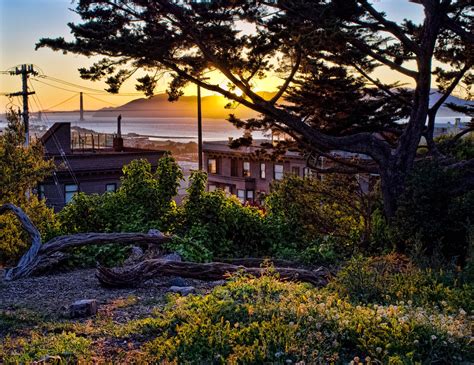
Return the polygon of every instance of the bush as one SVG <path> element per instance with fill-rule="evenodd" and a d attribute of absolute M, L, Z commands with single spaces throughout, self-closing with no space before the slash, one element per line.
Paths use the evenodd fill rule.
<path fill-rule="evenodd" d="M 448 315 L 441 311 L 429 311 L 409 305 L 387 306 L 356 306 L 326 290 L 315 290 L 306 285 L 280 281 L 270 272 L 260 278 L 236 276 L 226 286 L 215 288 L 210 294 L 203 296 L 172 296 L 169 305 L 155 317 L 133 322 L 127 327 L 129 332 L 155 338 L 143 346 L 147 361 L 154 363 L 200 363 L 253 364 L 270 363 L 281 364 L 302 361 L 306 363 L 348 363 L 356 356 L 368 363 L 393 363 L 398 359 L 403 363 L 458 363 L 474 359 L 469 347 L 470 335 L 470 321 L 464 312 Z"/>
<path fill-rule="evenodd" d="M 398 251 L 418 256 L 421 261 L 429 257 L 443 261 L 458 260 L 459 264 L 464 264 L 469 244 L 469 233 L 474 222 L 474 191 L 461 194 L 453 194 L 453 190 L 457 185 L 457 173 L 446 171 L 435 163 L 426 162 L 418 164 L 409 177 L 405 191 L 399 201 L 395 219 L 392 225 L 392 240 L 398 243 Z"/>
<path fill-rule="evenodd" d="M 330 284 L 330 288 L 355 304 L 366 304 L 373 303 L 385 305 L 396 302 L 410 303 L 415 306 L 430 307 L 438 307 L 447 310 L 456 311 L 460 308 L 469 312 L 474 311 L 474 286 L 472 282 L 463 284 L 458 281 L 455 275 L 444 272 L 435 272 L 429 269 L 425 270 L 417 268 L 407 257 L 397 254 L 392 254 L 387 256 L 368 258 L 359 257 L 351 259 Z"/>
<path fill-rule="evenodd" d="M 45 336 L 33 332 L 28 340 L 21 338 L 14 339 L 8 338 L 0 345 L 0 356 L 6 364 L 29 364 L 38 361 L 41 363 L 67 364 L 80 363 L 86 363 L 91 361 L 91 349 L 92 341 L 83 337 L 79 337 L 72 333 L 63 333 Z M 48 360 L 41 360 L 47 357 L 52 357 Z M 21 348 L 20 353 L 17 348 Z"/>
<path fill-rule="evenodd" d="M 177 228 L 177 234 L 188 239 L 197 238 L 204 248 L 210 252 L 216 257 L 241 256 L 258 256 L 269 252 L 266 228 L 262 211 L 255 207 L 243 206 L 235 196 L 228 197 L 223 190 L 217 190 L 213 192 L 206 192 L 207 176 L 204 172 L 194 171 L 191 176 L 188 194 L 183 205 L 183 224 Z"/>

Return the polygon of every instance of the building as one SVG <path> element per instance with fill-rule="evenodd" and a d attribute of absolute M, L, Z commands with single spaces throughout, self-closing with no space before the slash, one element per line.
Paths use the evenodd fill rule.
<path fill-rule="evenodd" d="M 208 176 L 208 191 L 220 189 L 237 196 L 242 203 L 246 202 L 252 204 L 262 204 L 264 198 L 270 191 L 272 182 L 276 180 L 282 180 L 287 173 L 301 177 L 311 177 L 323 179 L 324 175 L 320 174 L 308 167 L 305 157 L 299 151 L 287 151 L 280 159 L 274 160 L 267 156 L 262 156 L 258 151 L 262 149 L 261 143 L 269 143 L 271 140 L 254 140 L 251 146 L 234 149 L 229 147 L 229 141 L 222 141 L 204 142 L 203 146 L 204 162 Z M 374 176 L 360 173 L 357 177 L 363 191 L 368 191 L 374 182 Z M 335 151 L 331 153 L 342 159 L 369 159 L 368 156 L 339 151 Z M 324 157 L 320 157 L 318 163 L 320 168 L 328 167 L 332 162 Z"/>
<path fill-rule="evenodd" d="M 119 187 L 123 166 L 136 159 L 146 159 L 151 163 L 153 168 L 156 169 L 158 160 L 163 156 L 164 151 L 150 150 L 135 148 L 128 148 L 123 146 L 123 140 L 120 136 L 114 138 L 113 147 L 96 148 L 92 146 L 88 148 L 71 149 L 71 123 L 55 123 L 41 138 L 45 151 L 45 158 L 53 158 L 56 168 L 53 175 L 41 183 L 38 187 L 38 194 L 40 198 L 45 198 L 48 206 L 52 207 L 57 211 L 63 208 L 72 198 L 78 192 L 101 194 L 108 191 L 114 191 Z"/>
<path fill-rule="evenodd" d="M 257 203 L 261 203 L 263 196 L 269 192 L 271 182 L 275 180 L 279 180 L 283 179 L 284 174 L 291 173 L 300 176 L 305 176 L 311 172 L 306 166 L 306 162 L 299 152 L 287 151 L 281 159 L 275 161 L 268 157 L 260 157 L 257 151 L 261 149 L 261 143 L 270 141 L 255 140 L 251 146 L 232 149 L 228 146 L 228 141 L 222 141 L 204 142 L 203 146 L 204 162 L 207 167 L 208 177 L 208 190 L 222 189 L 228 193 L 236 195 L 241 202 Z"/>

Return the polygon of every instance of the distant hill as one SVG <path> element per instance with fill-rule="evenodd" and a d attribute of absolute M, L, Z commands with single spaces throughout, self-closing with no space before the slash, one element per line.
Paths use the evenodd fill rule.
<path fill-rule="evenodd" d="M 94 117 L 114 117 L 120 114 L 124 117 L 140 117 L 183 118 L 196 117 L 197 111 L 196 96 L 181 96 L 177 102 L 169 102 L 167 94 L 161 94 L 148 98 L 142 98 L 133 100 L 117 108 L 105 108 L 98 111 L 94 114 Z M 244 106 L 239 105 L 234 109 L 226 109 L 224 106 L 230 102 L 223 97 L 218 95 L 202 97 L 202 110 L 203 118 L 212 119 L 223 119 L 227 118 L 229 114 L 235 114 L 242 119 L 257 117 L 258 113 Z M 438 112 L 438 117 L 453 117 L 462 116 L 464 115 L 451 110 L 444 105 Z M 446 102 L 464 105 L 470 102 L 451 95 Z M 432 106 L 438 99 L 442 95 L 433 89 L 430 102 Z M 258 94 L 267 99 L 272 97 L 275 93 L 263 92 Z"/>
<path fill-rule="evenodd" d="M 105 108 L 98 111 L 94 114 L 94 117 L 100 117 L 115 116 L 120 113 L 123 117 L 147 117 L 178 118 L 195 117 L 197 114 L 197 101 L 196 96 L 181 96 L 177 102 L 169 102 L 167 94 L 161 94 L 148 98 L 142 98 L 134 100 L 116 108 Z M 237 105 L 235 109 L 226 109 L 225 107 L 230 101 L 221 96 L 208 96 L 202 97 L 202 112 L 203 118 L 214 119 L 223 119 L 227 118 L 229 114 L 235 114 L 240 118 L 249 118 L 256 117 L 258 113 L 242 105 Z M 274 94 L 266 92 L 259 94 L 267 99 Z"/>
<path fill-rule="evenodd" d="M 466 115 L 454 111 L 450 109 L 445 105 L 438 110 L 437 117 L 461 117 Z M 467 105 L 473 105 L 472 101 L 465 100 L 452 95 L 450 95 L 444 104 L 451 103 L 462 106 Z M 430 97 L 430 105 L 432 105 L 443 95 L 434 89 L 431 89 L 432 93 Z"/>

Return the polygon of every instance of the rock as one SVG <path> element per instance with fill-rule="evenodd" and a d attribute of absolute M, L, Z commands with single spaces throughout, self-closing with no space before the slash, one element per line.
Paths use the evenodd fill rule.
<path fill-rule="evenodd" d="M 151 229 L 148 231 L 148 235 L 156 237 L 165 237 L 165 235 L 160 231 L 156 229 Z"/>
<path fill-rule="evenodd" d="M 191 286 L 180 287 L 178 286 L 171 286 L 169 289 L 170 292 L 178 293 L 184 296 L 188 295 L 195 292 L 195 287 Z"/>
<path fill-rule="evenodd" d="M 177 253 L 173 252 L 174 253 L 167 254 L 162 256 L 161 259 L 163 260 L 172 261 L 176 261 L 181 262 L 182 260 L 181 256 Z"/>
<path fill-rule="evenodd" d="M 213 281 L 209 283 L 212 287 L 225 285 L 226 284 L 226 280 L 216 280 L 218 281 Z"/>
<path fill-rule="evenodd" d="M 187 285 L 186 281 L 183 278 L 179 277 L 174 277 L 169 280 L 169 285 L 171 286 L 182 287 L 186 287 Z"/>
<path fill-rule="evenodd" d="M 97 301 L 94 299 L 82 299 L 84 300 L 79 300 L 70 305 L 69 310 L 69 314 L 71 318 L 75 318 L 92 316 L 97 314 L 98 307 L 97 305 Z"/>
<path fill-rule="evenodd" d="M 143 258 L 144 254 L 143 250 L 139 247 L 138 246 L 134 246 L 131 248 L 131 252 L 130 255 L 124 262 L 124 266 L 127 266 L 135 264 Z"/>

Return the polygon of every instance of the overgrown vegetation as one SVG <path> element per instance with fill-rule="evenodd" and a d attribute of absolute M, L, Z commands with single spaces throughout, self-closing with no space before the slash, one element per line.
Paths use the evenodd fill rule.
<path fill-rule="evenodd" d="M 44 239 L 49 238 L 57 233 L 58 223 L 52 209 L 48 208 L 43 200 L 39 200 L 33 192 L 41 181 L 52 172 L 53 166 L 51 161 L 44 160 L 42 146 L 38 143 L 31 143 L 28 147 L 24 147 L 25 135 L 22 123 L 14 112 L 9 112 L 7 116 L 8 124 L 0 137 L 0 205 L 7 203 L 12 203 L 22 208 L 39 230 Z M 16 218 L 11 214 L 0 215 L 0 265 L 15 263 L 27 248 L 28 242 L 27 236 L 22 230 Z"/>
<path fill-rule="evenodd" d="M 406 257 L 393 256 L 356 260 L 350 263 L 327 289 L 316 289 L 308 285 L 281 281 L 271 268 L 260 278 L 236 275 L 224 286 L 214 288 L 208 295 L 170 296 L 165 308 L 156 308 L 153 315 L 123 323 L 115 323 L 102 316 L 82 324 L 44 323 L 42 335 L 34 330 L 25 335 L 7 338 L 0 347 L 0 354 L 7 363 L 27 362 L 40 359 L 46 355 L 59 356 L 64 362 L 87 361 L 92 357 L 97 360 L 103 359 L 100 344 L 110 344 L 108 361 L 123 361 L 124 351 L 128 352 L 128 358 L 140 363 L 201 364 L 252 364 L 271 363 L 280 364 L 304 362 L 314 364 L 346 364 L 350 362 L 368 364 L 462 364 L 474 361 L 471 336 L 473 292 L 472 282 L 463 286 L 439 282 L 431 288 L 411 279 L 433 274 L 415 268 Z M 387 286 L 377 285 L 379 292 L 371 297 L 359 294 L 371 292 L 375 277 L 367 274 L 355 276 L 361 270 L 383 272 Z M 119 347 L 123 342 L 134 344 L 127 349 Z M 399 275 L 405 275 L 401 281 Z"/>

